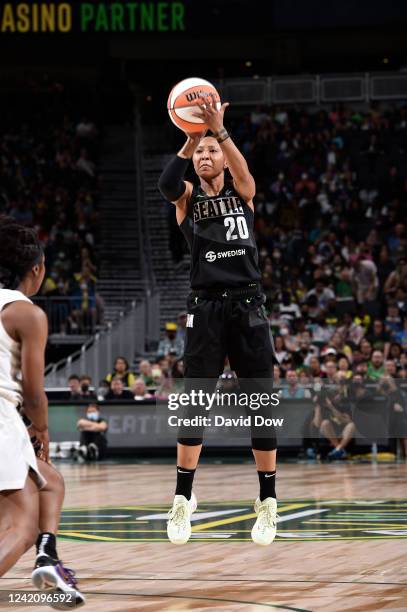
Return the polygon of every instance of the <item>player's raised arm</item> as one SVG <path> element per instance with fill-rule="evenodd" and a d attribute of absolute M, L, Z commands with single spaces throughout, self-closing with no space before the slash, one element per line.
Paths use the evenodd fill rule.
<path fill-rule="evenodd" d="M 229 103 L 222 104 L 221 108 L 217 109 L 215 100 L 213 96 L 204 97 L 204 102 L 194 114 L 205 122 L 205 123 L 213 133 L 223 152 L 227 166 L 232 176 L 235 189 L 239 194 L 247 203 L 251 203 L 255 193 L 255 181 L 249 170 L 246 160 L 234 143 L 223 124 L 224 113 Z"/>
<path fill-rule="evenodd" d="M 194 133 L 192 134 L 187 134 L 187 139 L 185 143 L 178 153 L 169 160 L 160 177 L 158 183 L 159 190 L 165 199 L 179 206 L 187 202 L 192 192 L 192 185 L 189 181 L 185 181 L 184 177 L 190 161 L 200 141 L 204 134 L 200 133 Z"/>

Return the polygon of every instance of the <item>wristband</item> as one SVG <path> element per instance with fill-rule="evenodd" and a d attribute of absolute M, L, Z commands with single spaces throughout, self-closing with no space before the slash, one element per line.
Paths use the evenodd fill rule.
<path fill-rule="evenodd" d="M 226 128 L 223 127 L 220 131 L 214 134 L 215 137 L 219 144 L 220 143 L 221 143 L 229 138 L 230 138 L 230 136 L 226 129 Z"/>

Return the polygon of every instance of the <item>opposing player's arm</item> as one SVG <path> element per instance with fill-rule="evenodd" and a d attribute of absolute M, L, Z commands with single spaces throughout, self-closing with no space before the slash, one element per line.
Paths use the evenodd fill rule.
<path fill-rule="evenodd" d="M 45 352 L 48 332 L 47 317 L 43 310 L 36 306 L 27 302 L 19 301 L 9 306 L 2 316 L 2 320 L 11 336 L 21 344 L 21 364 L 24 412 L 31 421 L 37 431 L 45 431 L 48 427 L 48 401 L 44 389 Z"/>

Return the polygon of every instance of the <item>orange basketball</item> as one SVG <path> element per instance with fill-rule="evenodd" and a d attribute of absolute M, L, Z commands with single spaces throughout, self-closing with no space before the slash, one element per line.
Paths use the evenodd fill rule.
<path fill-rule="evenodd" d="M 208 96 L 212 93 L 215 99 L 217 108 L 220 109 L 221 103 L 219 94 L 214 86 L 209 82 L 203 79 L 192 77 L 184 80 L 176 84 L 170 92 L 167 105 L 168 111 L 172 122 L 180 129 L 186 132 L 201 132 L 207 129 L 207 125 L 199 118 L 191 114 L 196 111 L 196 104 L 202 104 L 202 96 Z"/>

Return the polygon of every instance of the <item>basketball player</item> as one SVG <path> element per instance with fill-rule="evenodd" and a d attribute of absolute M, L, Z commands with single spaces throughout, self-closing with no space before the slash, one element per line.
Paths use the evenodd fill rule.
<path fill-rule="evenodd" d="M 53 566 L 54 579 L 46 584 L 62 591 L 74 591 L 78 604 L 83 603 L 84 598 L 75 588 L 76 583 L 71 573 L 63 567 L 56 553 L 55 538 L 63 496 L 63 478 L 49 465 L 48 406 L 43 386 L 44 372 L 44 356 L 47 337 L 47 321 L 45 313 L 31 302 L 28 296 L 35 295 L 41 286 L 45 273 L 44 254 L 34 231 L 18 224 L 12 218 L 1 216 L 0 221 L 0 576 L 4 575 L 33 544 L 37 543 L 37 554 L 36 568 Z M 42 459 L 40 470 L 30 437 L 18 410 L 24 402 L 24 414 L 30 422 L 30 432 Z"/>
<path fill-rule="evenodd" d="M 256 391 L 259 380 L 263 382 L 262 391 L 271 387 L 274 346 L 264 308 L 265 297 L 259 283 L 261 277 L 258 265 L 258 254 L 253 232 L 255 183 L 246 162 L 223 125 L 223 118 L 227 103 L 217 110 L 214 98 L 205 98 L 205 103 L 197 107 L 196 116 L 203 120 L 214 136 L 189 134 L 183 147 L 168 163 L 159 180 L 159 188 L 165 198 L 175 204 L 177 221 L 189 245 L 191 252 L 191 293 L 188 300 L 188 320 L 184 358 L 186 382 L 196 379 L 216 381 L 223 371 L 225 357 L 228 356 L 231 367 L 249 390 Z M 178 431 L 177 458 L 177 481 L 174 501 L 169 516 L 167 531 L 170 541 L 176 544 L 186 544 L 191 534 L 190 518 L 197 505 L 192 489 L 193 481 L 202 446 L 203 429 L 199 436 L 191 438 L 182 431 Z M 260 484 L 260 491 L 254 507 L 257 518 L 251 533 L 254 543 L 269 545 L 275 537 L 277 505 L 275 487 L 276 461 L 276 442 L 274 431 L 269 431 L 267 436 L 258 437 L 252 426 L 252 446 Z M 197 187 L 183 178 L 191 160 L 199 180 Z M 225 168 L 231 173 L 232 181 L 230 185 L 225 183 Z"/>

